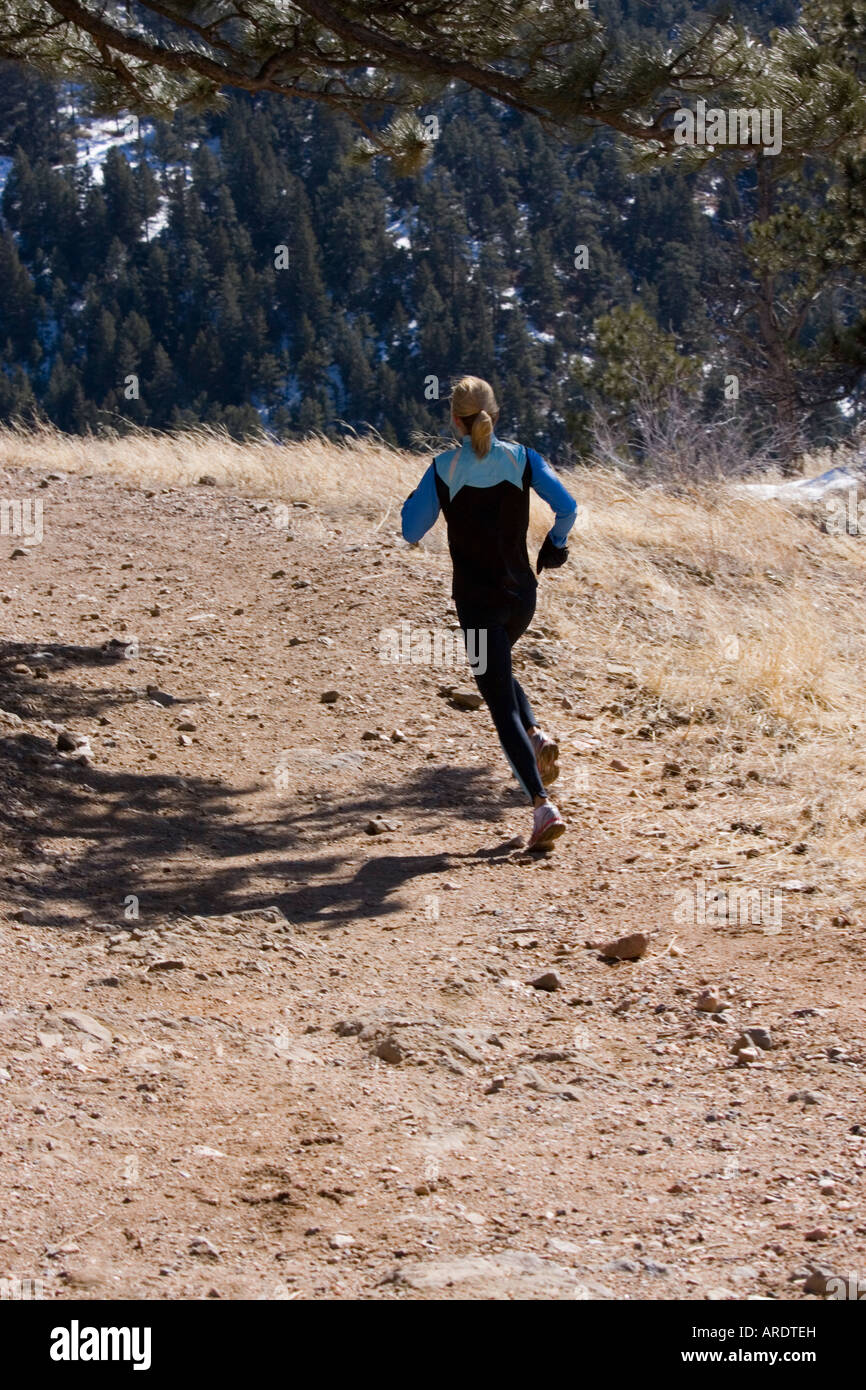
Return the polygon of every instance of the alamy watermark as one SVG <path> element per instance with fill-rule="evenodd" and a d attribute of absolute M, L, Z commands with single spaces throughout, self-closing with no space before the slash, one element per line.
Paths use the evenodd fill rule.
<path fill-rule="evenodd" d="M 707 102 L 702 98 L 697 101 L 695 110 L 681 108 L 674 113 L 674 143 L 681 146 L 704 146 L 708 147 L 753 145 L 761 147 L 763 154 L 774 156 L 780 153 L 782 145 L 782 108 L 708 108 Z"/>
<path fill-rule="evenodd" d="M 825 1292 L 828 1299 L 837 1301 L 844 1300 L 857 1301 L 866 1300 L 866 1278 L 850 1273 L 847 1280 L 840 1276 L 833 1276 L 827 1280 Z"/>
<path fill-rule="evenodd" d="M 702 878 L 690 886 L 677 890 L 675 896 L 674 922 L 693 925 L 749 925 L 762 926 L 768 934 L 779 934 L 781 930 L 782 894 L 778 888 L 762 888 L 737 885 L 722 887 L 708 885 Z"/>
<path fill-rule="evenodd" d="M 30 1301 L 43 1300 L 45 1296 L 42 1278 L 29 1276 L 15 1275 L 8 1275 L 0 1279 L 0 1301 Z"/>
<path fill-rule="evenodd" d="M 450 668 L 468 664 L 474 675 L 483 675 L 487 669 L 487 629 L 466 629 L 465 641 L 460 631 L 443 628 L 430 629 L 416 628 L 406 620 L 397 628 L 381 629 L 378 635 L 379 661 L 384 664 L 408 664 Z"/>
<path fill-rule="evenodd" d="M 825 499 L 824 504 L 827 515 L 825 526 L 826 533 L 832 535 L 846 534 L 853 536 L 861 536 L 866 534 L 866 498 L 859 498 L 857 489 L 852 487 L 845 496 L 838 494 Z"/>
<path fill-rule="evenodd" d="M 0 498 L 0 535 L 26 540 L 33 544 L 41 544 L 43 540 L 43 518 L 44 504 L 41 498 L 10 499 Z"/>
<path fill-rule="evenodd" d="M 82 1326 L 76 1318 L 67 1326 L 58 1326 L 52 1329 L 49 1355 L 52 1361 L 65 1362 L 91 1361 L 104 1362 L 129 1362 L 134 1371 L 147 1370 L 151 1367 L 152 1333 L 151 1327 L 129 1326 Z"/>

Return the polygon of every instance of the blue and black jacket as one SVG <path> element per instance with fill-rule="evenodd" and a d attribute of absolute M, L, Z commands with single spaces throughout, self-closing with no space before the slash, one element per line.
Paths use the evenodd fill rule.
<path fill-rule="evenodd" d="M 467 434 L 460 445 L 436 457 L 402 508 L 402 534 L 408 542 L 417 542 L 433 526 L 441 510 L 445 517 L 453 566 L 453 597 L 459 601 L 495 607 L 511 599 L 525 599 L 533 593 L 537 583 L 527 552 L 526 538 L 529 520 L 530 488 L 534 489 L 555 513 L 555 523 L 548 536 L 555 546 L 563 547 L 577 514 L 576 502 L 540 454 L 519 444 L 500 441 L 494 434 L 488 454 L 477 459 Z"/>

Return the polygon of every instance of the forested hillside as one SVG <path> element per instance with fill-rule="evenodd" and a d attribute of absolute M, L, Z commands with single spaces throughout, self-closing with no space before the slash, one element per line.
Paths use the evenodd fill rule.
<path fill-rule="evenodd" d="M 639 171 L 623 138 L 604 130 L 576 142 L 477 94 L 452 93 L 434 112 L 439 127 L 432 160 L 416 177 L 399 177 L 384 159 L 363 167 L 351 157 L 357 133 L 345 117 L 270 97 L 228 96 L 220 110 L 180 111 L 171 122 L 98 117 L 87 91 L 9 65 L 0 88 L 0 171 L 4 180 L 0 238 L 0 419 L 41 413 L 65 430 L 219 424 L 238 436 L 264 427 L 280 438 L 370 426 L 403 445 L 418 431 L 441 431 L 448 379 L 467 369 L 493 378 L 505 402 L 504 428 L 564 456 L 580 454 L 593 400 L 616 414 L 640 391 L 659 392 L 678 382 L 708 415 L 724 407 L 723 380 L 736 373 L 750 420 L 771 426 L 781 410 L 802 410 L 812 438 L 826 438 L 856 421 L 863 359 L 862 292 L 840 297 L 838 272 L 821 295 L 791 258 L 778 269 L 793 315 L 802 315 L 792 341 L 781 313 L 780 352 L 766 341 L 767 317 L 742 311 L 759 279 L 744 245 L 757 200 L 755 164 L 664 165 Z M 625 24 L 675 30 L 677 6 L 616 6 Z M 773 169 L 777 202 L 807 210 L 819 192 Z M 764 24 L 791 22 L 788 3 L 748 8 Z"/>

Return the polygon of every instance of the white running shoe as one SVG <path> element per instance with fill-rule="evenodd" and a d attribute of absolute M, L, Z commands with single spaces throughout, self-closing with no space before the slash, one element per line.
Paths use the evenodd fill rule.
<path fill-rule="evenodd" d="M 566 825 L 556 806 L 551 801 L 546 801 L 534 809 L 533 831 L 527 847 L 529 851 L 545 847 L 551 843 L 565 832 Z"/>
<path fill-rule="evenodd" d="M 559 745 L 554 739 L 549 738 L 543 731 L 539 730 L 529 736 L 534 750 L 537 764 L 543 785 L 548 786 L 557 780 L 560 774 L 560 769 L 558 765 L 559 751 Z"/>

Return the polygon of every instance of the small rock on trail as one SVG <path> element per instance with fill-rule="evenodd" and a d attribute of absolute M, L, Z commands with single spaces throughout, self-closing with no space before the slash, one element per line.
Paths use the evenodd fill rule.
<path fill-rule="evenodd" d="M 382 1060 L 392 1065 L 397 1065 L 402 1062 L 404 1058 L 404 1054 L 403 1050 L 394 1038 L 389 1037 L 380 1041 L 375 1048 L 375 1055 Z"/>
<path fill-rule="evenodd" d="M 713 1014 L 722 1012 L 728 1007 L 726 1003 L 721 997 L 717 990 L 713 988 L 707 988 L 702 991 L 697 1000 L 696 1007 L 699 1011 Z"/>
<path fill-rule="evenodd" d="M 640 959 L 646 952 L 650 943 L 650 937 L 642 932 L 634 932 L 603 944 L 599 948 L 601 955 L 608 959 L 627 961 Z"/>
<path fill-rule="evenodd" d="M 112 1042 L 112 1033 L 110 1029 L 90 1015 L 79 1010 L 72 1009 L 58 1010 L 60 1018 L 75 1028 L 103 1042 L 108 1043 Z"/>
<path fill-rule="evenodd" d="M 463 688 L 455 688 L 448 691 L 449 698 L 456 707 L 472 711 L 479 709 L 483 703 L 483 698 L 479 692 Z"/>
<path fill-rule="evenodd" d="M 552 992 L 563 988 L 563 984 L 560 976 L 554 969 L 543 973 L 530 981 L 531 986 L 537 990 L 548 992 Z"/>

